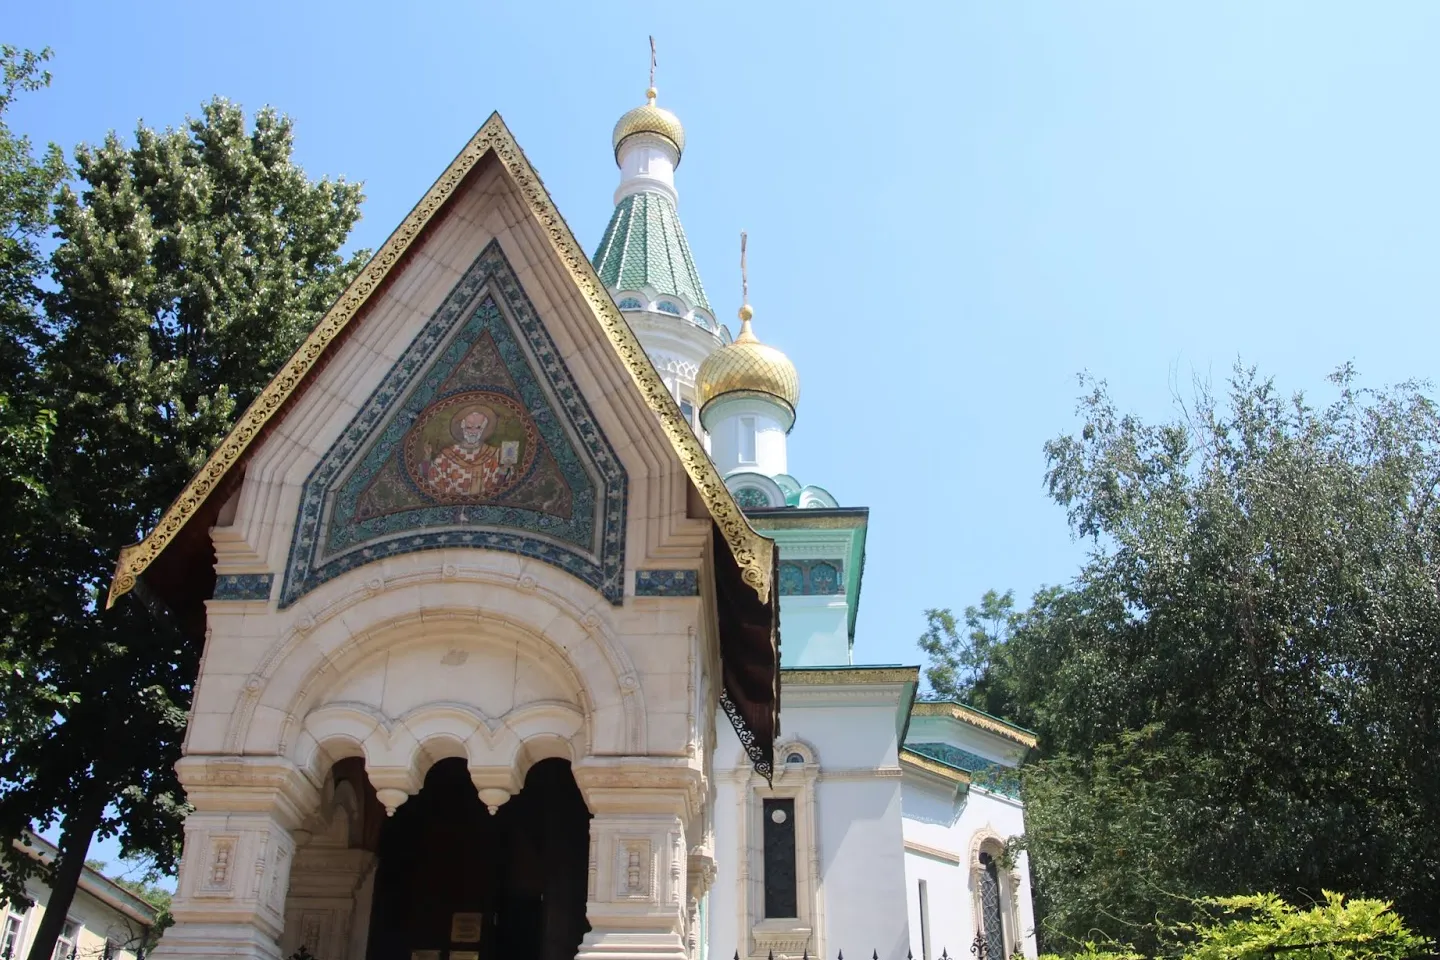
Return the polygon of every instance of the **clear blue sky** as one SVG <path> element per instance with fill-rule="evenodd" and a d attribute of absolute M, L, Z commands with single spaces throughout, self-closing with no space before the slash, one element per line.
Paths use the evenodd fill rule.
<path fill-rule="evenodd" d="M 1325 373 L 1351 360 L 1373 385 L 1433 374 L 1440 250 L 1440 143 L 1434 99 L 1440 86 L 1440 4 L 1304 2 L 1034 2 L 621 4 L 474 3 L 54 3 L 11 5 L 0 42 L 55 48 L 53 88 L 18 104 L 15 127 L 66 146 L 145 123 L 173 126 L 215 93 L 254 108 L 271 103 L 297 120 L 299 158 L 309 172 L 364 180 L 368 197 L 355 244 L 377 246 L 490 112 L 500 110 L 584 246 L 592 251 L 609 216 L 616 173 L 608 139 L 615 119 L 644 96 L 649 33 L 659 42 L 659 99 L 685 122 L 689 146 L 678 172 L 682 217 L 711 300 L 727 320 L 738 306 L 737 231 L 747 228 L 757 333 L 795 360 L 804 391 L 789 453 L 792 473 L 872 512 L 856 660 L 916 663 L 925 607 L 970 604 L 989 586 L 1029 592 L 1070 576 L 1084 553 L 1043 491 L 1043 441 L 1072 426 L 1078 370 L 1106 378 L 1124 409 L 1164 417 L 1195 374 L 1221 381 L 1238 356 L 1292 389 L 1322 389 Z"/>

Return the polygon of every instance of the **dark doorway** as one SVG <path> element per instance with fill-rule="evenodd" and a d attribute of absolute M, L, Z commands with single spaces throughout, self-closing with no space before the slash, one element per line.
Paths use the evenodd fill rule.
<path fill-rule="evenodd" d="M 522 790 L 491 815 L 480 801 L 463 759 L 447 759 L 432 766 L 421 791 L 397 809 L 381 828 L 367 960 L 573 960 L 588 925 L 585 918 L 590 815 L 566 761 L 551 759 L 533 765 Z"/>

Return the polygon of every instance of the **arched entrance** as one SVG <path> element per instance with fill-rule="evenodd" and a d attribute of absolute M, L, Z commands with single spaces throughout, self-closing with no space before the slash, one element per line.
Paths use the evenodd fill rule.
<path fill-rule="evenodd" d="M 463 758 L 442 759 L 431 768 L 421 791 L 402 805 L 381 826 L 366 960 L 572 960 L 588 927 L 585 916 L 588 870 L 590 814 L 565 759 L 545 759 L 530 767 L 522 791 L 491 813 L 480 800 Z"/>

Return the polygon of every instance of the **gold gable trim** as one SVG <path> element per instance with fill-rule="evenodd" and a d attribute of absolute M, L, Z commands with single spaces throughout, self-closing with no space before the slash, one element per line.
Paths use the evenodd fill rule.
<path fill-rule="evenodd" d="M 822 667 L 784 668 L 781 672 L 782 684 L 799 686 L 848 685 L 870 685 L 918 683 L 919 667 L 899 667 L 895 668 L 842 666 L 838 667 Z"/>
<path fill-rule="evenodd" d="M 949 701 L 927 702 L 916 702 L 912 709 L 912 716 L 948 718 L 977 727 L 1032 749 L 1037 747 L 1038 739 L 1032 732 L 1000 720 L 973 708 Z"/>
<path fill-rule="evenodd" d="M 969 785 L 972 781 L 971 775 L 967 772 L 936 761 L 908 749 L 902 748 L 899 758 L 903 766 L 909 766 L 959 785 Z"/>
<path fill-rule="evenodd" d="M 471 171 L 488 154 L 494 152 L 522 196 L 652 411 L 656 414 L 667 437 L 725 539 L 745 581 L 756 591 L 762 603 L 770 601 L 772 542 L 751 528 L 699 441 L 600 280 L 498 112 L 494 112 L 381 247 L 254 402 L 141 542 L 122 548 L 106 606 L 133 589 L 141 575 L 196 514 L 341 333 Z"/>

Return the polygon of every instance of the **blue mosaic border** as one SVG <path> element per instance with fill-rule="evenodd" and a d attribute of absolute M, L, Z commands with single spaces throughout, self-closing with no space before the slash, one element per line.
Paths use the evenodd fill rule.
<path fill-rule="evenodd" d="M 501 550 L 548 562 L 594 587 L 616 606 L 624 602 L 624 533 L 629 478 L 597 422 L 497 241 L 492 239 L 306 479 L 280 599 L 282 609 L 325 582 L 372 561 L 421 550 L 466 547 Z M 489 329 L 498 342 L 513 332 L 523 339 L 528 358 L 513 337 L 505 360 L 518 360 L 537 383 L 526 399 L 533 417 L 551 442 L 564 441 L 565 424 L 579 443 L 573 453 L 586 460 L 596 479 L 583 492 L 600 522 L 571 531 L 569 544 L 550 539 L 562 530 L 544 530 L 543 538 L 513 527 L 524 522 L 548 527 L 556 520 L 516 508 L 481 507 L 416 509 L 410 528 L 375 531 L 375 539 L 349 546 L 346 552 L 326 558 L 324 533 L 347 479 L 374 448 L 401 437 L 408 426 L 390 414 L 434 393 L 444 378 L 432 372 L 442 361 L 458 361 L 468 348 L 455 346 L 462 336 Z M 565 418 L 563 426 L 551 409 Z"/>
<path fill-rule="evenodd" d="M 635 596 L 651 597 L 682 597 L 699 596 L 698 572 L 694 570 L 640 570 L 636 572 Z"/>
<path fill-rule="evenodd" d="M 941 742 L 904 743 L 906 749 L 970 773 L 972 784 L 1013 799 L 1020 799 L 1021 781 L 1020 774 L 1013 768 L 991 761 L 972 752 Z"/>
<path fill-rule="evenodd" d="M 269 601 L 274 579 L 273 573 L 262 574 L 239 574 L 218 576 L 211 599 L 223 601 Z"/>

